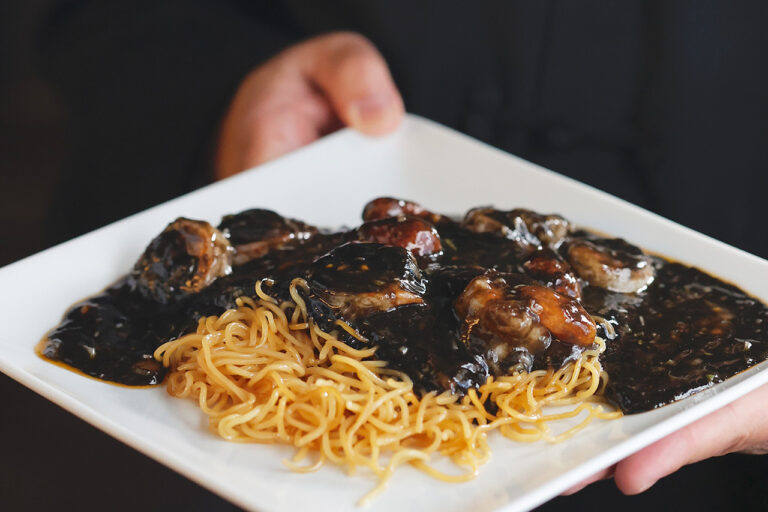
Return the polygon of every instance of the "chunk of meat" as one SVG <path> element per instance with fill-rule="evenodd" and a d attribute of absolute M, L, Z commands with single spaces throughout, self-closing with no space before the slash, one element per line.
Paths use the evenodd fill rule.
<path fill-rule="evenodd" d="M 466 341 L 473 334 L 480 337 L 497 356 L 503 357 L 515 350 L 524 349 L 533 354 L 543 351 L 549 346 L 553 336 L 560 342 L 584 346 L 592 345 L 597 329 L 591 318 L 578 301 L 541 285 L 529 284 L 522 276 L 490 272 L 474 278 L 456 300 L 454 307 L 457 316 L 464 324 L 464 336 Z"/>
<path fill-rule="evenodd" d="M 412 216 L 421 218 L 433 224 L 437 224 L 446 219 L 441 215 L 433 213 L 425 209 L 415 202 L 387 197 L 382 197 L 373 200 L 366 204 L 363 211 L 363 220 L 367 222 L 391 217 Z"/>
<path fill-rule="evenodd" d="M 533 253 L 523 264 L 526 274 L 543 283 L 546 287 L 551 288 L 559 293 L 573 298 L 580 299 L 582 294 L 581 286 L 575 274 L 569 264 L 564 260 L 555 252 L 548 248 L 544 248 Z"/>
<path fill-rule="evenodd" d="M 655 279 L 655 270 L 650 257 L 642 252 L 639 248 L 621 239 L 582 238 L 573 240 L 568 243 L 566 251 L 567 259 L 580 277 L 591 285 L 605 288 L 612 291 L 626 293 L 635 293 L 643 291 Z"/>
<path fill-rule="evenodd" d="M 538 248 L 543 246 L 556 249 L 572 230 L 571 224 L 565 219 L 558 215 L 542 215 L 527 209 L 516 209 L 505 211 L 486 207 L 469 210 L 462 224 L 465 228 L 478 233 L 493 233 L 516 242 L 530 252 L 534 251 Z"/>
<path fill-rule="evenodd" d="M 506 298 L 511 286 L 504 278 L 497 274 L 489 273 L 485 273 L 474 278 L 468 283 L 463 291 L 456 301 L 454 307 L 457 316 L 461 319 L 476 318 L 481 310 L 491 302 L 505 299 Z"/>
<path fill-rule="evenodd" d="M 538 317 L 528 306 L 527 301 L 521 300 L 514 295 L 512 283 L 506 278 L 494 273 L 487 273 L 473 279 L 457 299 L 453 308 L 462 325 L 462 336 L 467 344 L 473 339 L 482 341 L 484 355 L 492 365 L 505 360 L 514 352 L 522 350 L 534 354 L 544 351 L 550 344 L 552 340 L 550 332 L 543 326 Z"/>
<path fill-rule="evenodd" d="M 383 219 L 366 222 L 358 228 L 358 233 L 363 240 L 401 247 L 408 250 L 416 257 L 437 256 L 442 252 L 442 245 L 437 231 L 433 225 L 419 218 L 413 217 L 390 217 Z"/>
<path fill-rule="evenodd" d="M 596 332 L 596 325 L 579 301 L 567 296 L 560 294 L 549 288 L 538 285 L 525 285 L 515 289 L 516 294 L 524 299 L 529 300 L 528 307 L 537 314 L 541 322 L 559 341 L 575 345 L 588 346 L 594 343 Z"/>
<path fill-rule="evenodd" d="M 186 295 L 199 292 L 219 277 L 230 274 L 233 251 L 232 247 L 223 233 L 206 222 L 180 218 L 167 226 L 163 232 L 153 239 L 133 268 L 130 277 L 135 286 L 144 296 L 164 304 Z"/>
<path fill-rule="evenodd" d="M 280 249 L 309 240 L 318 232 L 317 228 L 296 220 L 285 218 L 270 210 L 262 209 L 250 209 L 237 214 L 225 216 L 218 227 L 227 237 L 235 250 L 233 261 L 234 265 L 240 265 L 249 261 L 263 256 L 273 249 Z"/>
<path fill-rule="evenodd" d="M 426 289 L 421 273 L 412 254 L 403 248 L 376 243 L 358 242 L 351 242 L 340 246 L 315 261 L 311 266 L 308 281 L 311 293 L 329 307 L 340 318 L 350 321 L 378 312 L 388 311 L 400 306 L 424 303 L 423 295 Z"/>

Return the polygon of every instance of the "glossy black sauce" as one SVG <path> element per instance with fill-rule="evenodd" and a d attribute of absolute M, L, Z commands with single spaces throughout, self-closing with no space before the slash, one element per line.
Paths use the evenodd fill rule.
<path fill-rule="evenodd" d="M 585 306 L 594 314 L 599 314 L 614 324 L 617 336 L 608 343 L 601 361 L 610 377 L 606 395 L 628 413 L 641 412 L 683 397 L 722 381 L 768 358 L 768 309 L 761 303 L 735 287 L 697 270 L 680 264 L 657 260 L 658 271 L 656 281 L 638 298 L 593 287 L 585 289 Z"/>
<path fill-rule="evenodd" d="M 151 356 L 159 344 L 194 330 L 201 316 L 218 314 L 234 305 L 236 296 L 253 295 L 254 283 L 268 277 L 273 284 L 264 290 L 278 298 L 288 299 L 288 285 L 295 276 L 307 279 L 310 291 L 302 291 L 313 319 L 322 327 L 330 330 L 340 318 L 362 333 L 367 343 L 342 333 L 349 345 L 377 344 L 377 357 L 408 373 L 420 390 L 451 390 L 460 393 L 484 383 L 488 376 L 518 369 L 557 367 L 578 356 L 583 347 L 554 340 L 545 351 L 533 355 L 521 349 L 498 359 L 478 337 L 464 334 L 453 305 L 470 282 L 490 269 L 502 273 L 521 285 L 532 283 L 552 286 L 563 281 L 561 273 L 552 281 L 534 271 L 524 275 L 537 235 L 515 233 L 508 238 L 491 232 L 474 232 L 447 218 L 430 214 L 440 238 L 439 252 L 412 255 L 400 247 L 360 242 L 362 230 L 327 234 L 293 220 L 282 224 L 279 216 L 264 210 L 251 210 L 240 216 L 227 216 L 220 227 L 235 244 L 249 245 L 252 260 L 234 266 L 231 274 L 217 279 L 197 293 L 185 293 L 164 302 L 139 289 L 138 280 L 130 275 L 98 295 L 74 306 L 44 342 L 40 353 L 52 360 L 62 362 L 97 378 L 128 385 L 158 384 L 167 371 Z M 599 325 L 597 333 L 608 341 L 603 363 L 610 376 L 607 397 L 628 414 L 653 409 L 725 379 L 768 358 L 768 308 L 739 289 L 695 269 L 655 258 L 656 279 L 646 289 L 636 293 L 613 292 L 581 280 L 584 309 L 614 325 L 615 333 Z M 378 311 L 370 306 L 367 293 L 385 301 L 399 301 L 397 306 Z M 275 236 L 253 253 L 253 243 L 261 243 L 266 232 Z M 291 236 L 279 232 L 285 225 L 297 231 Z M 559 258 L 550 247 L 544 254 Z M 578 231 L 568 236 L 586 236 Z M 566 238 L 560 250 L 569 246 Z"/>

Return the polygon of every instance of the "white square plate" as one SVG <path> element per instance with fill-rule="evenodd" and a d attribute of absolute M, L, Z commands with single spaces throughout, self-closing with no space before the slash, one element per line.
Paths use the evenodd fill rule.
<path fill-rule="evenodd" d="M 576 223 L 625 238 L 645 248 L 707 270 L 768 302 L 768 279 L 754 280 L 754 276 L 768 276 L 768 262 L 678 225 L 611 196 L 507 154 L 428 121 L 410 116 L 396 134 L 384 139 L 370 139 L 345 130 L 283 158 L 166 203 L 1 269 L 0 278 L 0 369 L 13 378 L 118 439 L 245 508 L 264 511 L 355 510 L 355 502 L 377 483 L 371 475 L 347 477 L 339 467 L 327 466 L 313 474 L 293 474 L 280 463 L 293 452 L 287 447 L 227 443 L 208 432 L 204 417 L 192 402 L 168 397 L 163 387 L 133 390 L 102 383 L 46 363 L 35 355 L 32 349 L 72 303 L 98 291 L 126 272 L 149 241 L 170 221 L 181 215 L 217 223 L 222 215 L 259 205 L 319 226 L 357 225 L 363 205 L 373 197 L 387 195 L 413 199 L 435 211 L 457 214 L 473 206 L 492 204 L 501 208 L 525 207 L 544 212 L 559 212 Z M 384 494 L 377 497 L 367 510 L 459 511 L 522 510 L 538 505 L 584 478 L 768 381 L 766 362 L 712 388 L 661 409 L 612 421 L 595 422 L 569 440 L 555 446 L 545 443 L 517 444 L 492 434 L 493 457 L 473 482 L 449 485 L 433 480 L 409 467 L 399 468 Z"/>

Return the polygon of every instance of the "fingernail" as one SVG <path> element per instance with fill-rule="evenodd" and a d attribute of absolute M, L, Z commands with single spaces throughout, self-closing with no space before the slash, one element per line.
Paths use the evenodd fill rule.
<path fill-rule="evenodd" d="M 646 491 L 656 484 L 658 480 L 653 480 L 644 485 L 639 486 L 636 494 L 638 494 L 642 493 Z"/>
<path fill-rule="evenodd" d="M 352 103 L 349 108 L 348 113 L 349 124 L 353 127 L 361 130 L 367 133 L 377 134 L 388 128 L 392 121 L 394 106 L 394 98 L 390 95 L 385 94 L 383 95 L 372 95 Z"/>

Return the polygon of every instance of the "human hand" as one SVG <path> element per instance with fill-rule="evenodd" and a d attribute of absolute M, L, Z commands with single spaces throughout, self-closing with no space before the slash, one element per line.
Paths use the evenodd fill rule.
<path fill-rule="evenodd" d="M 735 452 L 754 454 L 768 454 L 768 387 L 768 383 L 743 397 L 626 458 L 614 466 L 594 475 L 563 493 L 567 495 L 575 493 L 596 481 L 613 476 L 616 486 L 625 494 L 631 495 L 643 492 L 651 487 L 660 479 L 675 472 L 683 466 L 709 458 Z"/>
<path fill-rule="evenodd" d="M 382 135 L 393 131 L 401 121 L 404 111 L 403 102 L 383 58 L 369 40 L 358 34 L 338 32 L 317 37 L 290 47 L 255 69 L 240 84 L 221 127 L 215 163 L 215 178 L 220 179 L 275 158 L 311 142 L 345 125 L 368 135 Z"/>

